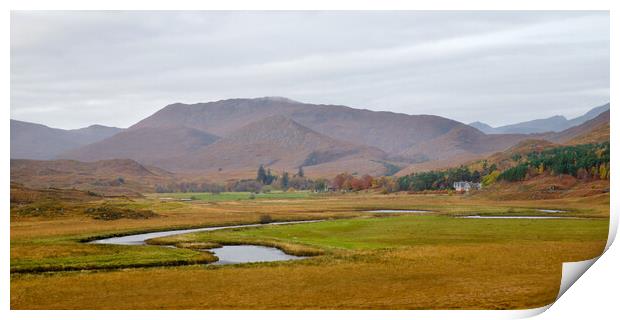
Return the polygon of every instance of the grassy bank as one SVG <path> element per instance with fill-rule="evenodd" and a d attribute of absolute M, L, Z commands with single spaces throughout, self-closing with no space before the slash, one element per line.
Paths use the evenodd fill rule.
<path fill-rule="evenodd" d="M 186 249 L 176 249 L 152 246 L 147 247 L 131 246 L 102 245 L 77 243 L 77 239 L 67 238 L 48 238 L 35 242 L 23 241 L 25 242 L 16 241 L 12 242 L 11 259 L 11 273 L 88 270 L 113 269 L 158 266 L 173 266 L 178 265 L 201 264 L 217 261 L 216 257 L 207 252 L 197 251 Z"/>
<path fill-rule="evenodd" d="M 609 196 L 529 201 L 495 201 L 466 196 L 389 194 L 340 194 L 327 196 L 293 199 L 226 201 L 161 201 L 151 198 L 116 201 L 114 205 L 137 210 L 153 210 L 158 216 L 147 219 L 98 220 L 74 210 L 59 216 L 11 216 L 11 269 L 23 271 L 11 274 L 11 307 L 15 309 L 106 309 L 184 309 L 405 308 L 409 309 L 424 308 L 508 309 L 538 307 L 553 301 L 559 288 L 562 262 L 589 259 L 600 254 L 606 242 L 609 211 Z M 157 244 L 174 244 L 181 248 L 111 246 L 80 243 L 80 239 L 116 234 L 200 226 L 257 223 L 264 214 L 275 220 L 354 218 L 316 223 L 232 229 L 155 239 Z M 309 259 L 281 262 L 221 266 L 179 265 L 213 259 L 209 254 L 195 250 L 226 244 L 259 244 L 280 248 L 292 254 L 315 256 Z M 452 217 L 470 214 L 507 215 L 571 215 L 589 219 L 526 220 L 461 219 Z M 431 214 L 371 214 L 364 211 L 374 209 L 408 209 L 431 210 Z M 82 272 L 24 273 L 41 269 L 57 270 L 87 270 Z M 567 213 L 545 214 L 536 210 L 541 209 L 566 209 Z M 92 203 L 80 202 L 79 207 L 101 206 L 103 199 Z M 163 266 L 167 267 L 133 268 L 137 266 Z"/>
<path fill-rule="evenodd" d="M 506 309 L 539 307 L 553 301 L 558 292 L 562 262 L 588 259 L 600 253 L 605 243 L 606 222 L 601 220 L 543 221 L 533 223 L 501 225 L 505 220 L 493 221 L 492 225 L 481 225 L 476 221 L 458 233 L 447 234 L 436 224 L 448 218 L 399 217 L 395 218 L 326 222 L 315 226 L 282 226 L 251 230 L 231 230 L 191 236 L 191 240 L 211 240 L 242 239 L 249 235 L 264 239 L 286 239 L 325 249 L 327 254 L 305 260 L 230 266 L 153 268 L 91 273 L 59 273 L 52 276 L 25 274 L 12 276 L 12 308 L 134 308 L 225 309 L 370 308 L 440 309 L 447 308 L 476 309 Z M 411 240 L 402 234 L 418 234 Z M 482 236 L 474 233 L 487 230 Z M 504 233 L 507 237 L 496 241 Z M 109 286 L 121 282 L 123 286 Z"/>
<path fill-rule="evenodd" d="M 446 245 L 461 244 L 483 245 L 489 243 L 539 242 L 543 244 L 548 241 L 600 241 L 606 239 L 609 221 L 601 219 L 591 220 L 569 219 L 463 219 L 441 216 L 425 216 L 405 215 L 386 218 L 363 218 L 320 222 L 309 224 L 270 226 L 255 228 L 232 229 L 188 234 L 170 237 L 155 239 L 157 243 L 166 244 L 189 242 L 258 243 L 262 241 L 285 242 L 293 244 L 317 247 L 327 250 L 341 249 L 348 250 L 362 250 L 395 248 L 425 245 Z"/>

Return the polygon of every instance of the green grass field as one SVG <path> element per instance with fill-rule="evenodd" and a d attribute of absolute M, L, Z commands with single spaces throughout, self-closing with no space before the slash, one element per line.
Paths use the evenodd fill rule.
<path fill-rule="evenodd" d="M 274 199 L 231 201 L 232 195 L 225 201 L 178 201 L 160 200 L 150 195 L 145 199 L 112 199 L 75 203 L 80 207 L 71 208 L 72 203 L 61 203 L 68 213 L 55 216 L 27 216 L 11 213 L 11 309 L 277 309 L 306 308 L 365 309 L 431 309 L 454 308 L 477 309 L 507 309 L 539 307 L 554 301 L 559 287 L 562 262 L 590 259 L 602 253 L 608 234 L 609 195 L 581 198 L 527 201 L 493 201 L 465 196 L 423 195 L 334 194 L 326 196 L 303 194 L 303 198 L 283 198 L 290 193 L 273 193 Z M 326 221 L 306 224 L 241 228 L 155 239 L 151 243 L 178 245 L 187 249 L 145 246 L 94 245 L 80 242 L 88 238 L 149 231 L 204 226 L 257 223 L 264 213 L 277 220 L 331 219 Z M 214 258 L 207 252 L 191 250 L 205 244 L 256 244 L 278 247 L 289 253 L 314 256 L 303 260 L 221 266 L 204 264 Z M 97 220 L 83 213 L 83 207 L 100 206 L 104 201 L 109 206 L 154 210 L 158 216 L 148 219 Z M 577 216 L 582 219 L 463 219 L 455 216 L 467 214 L 520 215 L 540 214 L 535 208 L 562 208 L 569 212 L 550 215 Z M 426 209 L 434 212 L 422 214 L 372 214 L 364 211 L 372 209 Z M 188 194 L 176 194 L 174 197 L 185 198 Z"/>
<path fill-rule="evenodd" d="M 103 269 L 117 269 L 121 268 L 192 264 L 212 262 L 216 260 L 210 253 L 185 249 L 176 249 L 154 246 L 121 246 L 86 244 L 76 244 L 79 239 L 71 238 L 48 238 L 38 242 L 26 241 L 12 241 L 12 254 L 20 258 L 11 259 L 11 272 L 35 272 Z"/>
<path fill-rule="evenodd" d="M 225 230 L 197 233 L 158 239 L 159 243 L 198 242 L 249 243 L 265 241 L 287 242 L 318 247 L 324 249 L 365 250 L 410 247 L 425 245 L 475 244 L 480 246 L 488 243 L 517 243 L 555 241 L 600 241 L 605 239 L 608 228 L 608 221 L 600 219 L 592 220 L 566 219 L 550 220 L 540 219 L 536 220 L 518 219 L 462 219 L 453 217 L 404 215 L 381 218 L 363 218 L 329 221 L 306 224 L 275 226 L 267 226 L 255 228 Z"/>

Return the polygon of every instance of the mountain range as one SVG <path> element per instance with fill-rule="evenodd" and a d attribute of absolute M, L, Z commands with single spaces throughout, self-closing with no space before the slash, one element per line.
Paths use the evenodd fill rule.
<path fill-rule="evenodd" d="M 146 166 L 154 166 L 179 173 L 227 178 L 252 176 L 260 164 L 278 171 L 294 171 L 301 166 L 309 176 L 332 176 L 340 172 L 379 175 L 422 164 L 455 162 L 482 157 L 508 148 L 526 139 L 545 139 L 556 142 L 574 139 L 602 123 L 596 122 L 584 129 L 573 127 L 572 131 L 551 132 L 543 134 L 488 134 L 471 126 L 442 117 L 430 115 L 414 115 L 358 109 L 345 106 L 309 104 L 278 97 L 266 97 L 251 99 L 230 99 L 198 104 L 172 103 L 126 129 L 97 126 L 76 130 L 64 130 L 11 120 L 11 158 L 48 159 L 69 159 L 88 162 L 117 159 L 132 159 Z M 597 108 L 582 117 L 570 120 L 584 124 L 601 114 Z"/>
<path fill-rule="evenodd" d="M 523 150 L 534 151 L 540 151 L 542 147 L 549 147 L 559 145 L 571 145 L 595 143 L 601 143 L 610 139 L 610 111 L 608 110 L 581 124 L 559 132 L 548 132 L 541 134 L 517 135 L 522 138 L 509 148 L 501 149 L 496 153 L 492 152 L 484 154 L 471 154 L 467 156 L 455 157 L 449 157 L 444 159 L 411 164 L 396 173 L 397 176 L 407 175 L 416 172 L 440 169 L 444 169 L 483 159 L 486 159 L 492 162 L 496 161 L 499 153 L 501 157 L 510 157 L 514 150 L 518 150 L 522 153 L 528 153 Z M 495 135 L 490 134 L 491 137 Z"/>
<path fill-rule="evenodd" d="M 608 102 L 607 104 L 593 108 L 581 116 L 572 119 L 568 119 L 564 116 L 558 115 L 543 119 L 538 119 L 497 127 L 492 127 L 489 125 L 478 121 L 468 124 L 473 127 L 487 134 L 508 133 L 524 134 L 541 133 L 552 131 L 557 132 L 565 130 L 571 127 L 579 125 L 594 118 L 600 114 L 610 109 L 610 105 Z"/>
<path fill-rule="evenodd" d="M 48 127 L 44 125 L 16 120 L 11 119 L 10 124 L 11 159 L 21 158 L 26 159 L 48 160 L 56 158 L 60 153 L 96 142 L 112 136 L 122 131 L 120 128 L 97 125 L 92 125 L 85 128 L 70 130 L 66 130 Z"/>

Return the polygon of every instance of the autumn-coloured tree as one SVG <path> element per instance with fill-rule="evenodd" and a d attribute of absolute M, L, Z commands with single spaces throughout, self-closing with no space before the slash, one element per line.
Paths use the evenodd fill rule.
<path fill-rule="evenodd" d="M 332 188 L 340 190 L 344 189 L 345 184 L 349 179 L 350 175 L 347 173 L 340 173 L 333 178 L 332 181 L 331 186 L 332 184 Z"/>
<path fill-rule="evenodd" d="M 369 189 L 372 187 L 373 183 L 373 177 L 367 174 L 361 177 L 362 184 L 362 189 L 364 190 Z"/>
<path fill-rule="evenodd" d="M 600 179 L 607 179 L 608 177 L 608 170 L 605 164 L 601 164 L 599 168 L 599 175 Z"/>

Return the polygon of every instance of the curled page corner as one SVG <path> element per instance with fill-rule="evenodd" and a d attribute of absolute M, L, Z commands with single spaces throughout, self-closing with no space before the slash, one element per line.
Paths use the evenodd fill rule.
<path fill-rule="evenodd" d="M 508 317 L 505 319 L 521 319 L 530 318 L 541 314 L 550 308 L 552 304 L 549 304 L 542 307 L 520 310 L 514 310 L 515 312 L 513 313 Z"/>
<path fill-rule="evenodd" d="M 602 254 L 594 258 L 587 260 L 572 262 L 564 262 L 562 265 L 562 275 L 560 287 L 556 298 L 556 302 L 560 299 L 563 294 L 605 253 L 613 243 L 617 234 L 618 224 L 618 217 L 611 214 L 610 221 L 609 230 L 607 242 Z M 529 309 L 530 313 L 523 313 L 523 317 L 530 317 L 541 313 L 545 311 L 553 305 L 553 303 L 546 306 L 534 309 Z"/>
<path fill-rule="evenodd" d="M 524 318 L 529 318 L 541 314 L 550 308 L 554 303 L 558 301 L 563 294 L 597 261 L 601 257 L 599 256 L 595 257 L 595 258 L 588 260 L 572 262 L 566 262 L 562 263 L 562 275 L 561 282 L 557 297 L 554 302 L 542 307 L 530 309 L 520 310 L 520 312 L 512 314 L 512 316 L 523 319 Z"/>
<path fill-rule="evenodd" d="M 566 262 L 562 264 L 562 275 L 560 287 L 558 294 L 556 298 L 556 302 L 579 278 L 601 257 L 599 256 L 595 257 L 595 258 L 588 260 L 573 262 Z"/>

